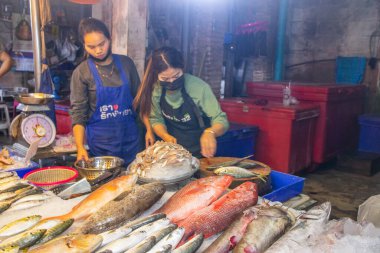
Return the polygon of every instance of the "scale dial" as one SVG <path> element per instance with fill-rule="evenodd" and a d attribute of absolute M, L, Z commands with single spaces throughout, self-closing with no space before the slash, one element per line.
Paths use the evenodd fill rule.
<path fill-rule="evenodd" d="M 50 118 L 45 115 L 41 114 L 33 114 L 29 116 L 22 120 L 21 127 L 21 132 L 23 137 L 28 144 L 31 144 L 39 138 L 41 138 L 38 147 L 46 147 L 53 143 L 56 135 L 56 129 L 54 124 Z"/>

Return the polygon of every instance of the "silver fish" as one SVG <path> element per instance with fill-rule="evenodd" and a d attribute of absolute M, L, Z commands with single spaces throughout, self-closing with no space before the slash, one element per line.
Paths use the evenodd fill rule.
<path fill-rule="evenodd" d="M 124 252 L 125 253 L 144 253 L 151 249 L 156 243 L 156 239 L 154 236 L 150 236 L 139 243 L 130 249 Z"/>
<path fill-rule="evenodd" d="M 136 245 L 147 237 L 147 232 L 145 231 L 140 231 L 129 234 L 125 237 L 112 242 L 108 244 L 96 251 L 96 253 L 119 253 L 128 250 Z"/>
<path fill-rule="evenodd" d="M 11 246 L 16 245 L 21 249 L 34 245 L 43 235 L 46 231 L 46 230 L 41 229 L 43 230 L 37 230 L 27 231 L 23 233 L 8 238 L 0 243 L 0 248 L 3 248 Z"/>
<path fill-rule="evenodd" d="M 17 201 L 14 202 L 13 205 L 19 203 L 30 201 L 39 200 L 46 200 L 52 198 L 52 196 L 47 194 L 32 194 L 34 195 L 29 195 L 17 200 Z"/>
<path fill-rule="evenodd" d="M 65 231 L 73 224 L 74 220 L 75 219 L 68 219 L 49 229 L 48 229 L 38 243 L 42 244 L 47 242 L 59 235 L 63 233 Z"/>
<path fill-rule="evenodd" d="M 291 227 L 295 223 L 295 218 L 288 212 L 286 210 L 276 206 L 261 206 L 257 207 L 253 207 L 252 210 L 256 212 L 257 218 L 252 221 L 248 226 L 246 231 L 243 237 L 236 246 L 233 250 L 233 253 L 246 253 L 263 252 Z"/>
<path fill-rule="evenodd" d="M 184 244 L 172 251 L 172 253 L 191 253 L 196 252 L 196 250 L 200 247 L 203 242 L 204 238 L 203 234 L 199 234 L 195 236 L 190 240 Z"/>
<path fill-rule="evenodd" d="M 331 202 L 325 202 L 320 205 L 316 206 L 312 208 L 304 215 L 302 215 L 297 224 L 278 240 L 268 248 L 265 252 L 272 253 L 283 253 L 302 252 L 303 250 L 302 246 L 305 241 L 313 235 L 318 234 L 321 229 L 321 227 L 324 227 L 328 220 L 331 212 Z"/>
<path fill-rule="evenodd" d="M 13 176 L 17 176 L 17 173 L 15 172 L 0 172 L 0 179 Z"/>
<path fill-rule="evenodd" d="M 152 253 L 159 252 L 165 250 L 166 246 L 169 245 L 173 248 L 175 248 L 181 240 L 185 232 L 185 229 L 181 227 L 178 228 L 166 236 L 155 245 L 152 249 L 148 251 L 148 253 Z"/>
<path fill-rule="evenodd" d="M 29 186 L 28 182 L 25 180 L 14 180 L 16 181 L 11 181 L 0 185 L 0 193 L 12 191 Z"/>
<path fill-rule="evenodd" d="M 171 224 L 163 228 L 152 233 L 150 233 L 150 236 L 154 236 L 155 237 L 157 242 L 159 241 L 170 233 L 174 231 L 177 227 L 177 225 L 175 224 Z"/>
<path fill-rule="evenodd" d="M 149 224 L 155 221 L 163 218 L 167 216 L 166 215 L 161 213 L 159 214 L 155 214 L 145 217 L 144 217 L 134 220 L 119 228 L 101 233 L 100 235 L 101 235 L 103 239 L 101 247 L 113 241 L 123 237 L 130 233 L 131 231 L 136 229 L 147 224 Z"/>
<path fill-rule="evenodd" d="M 31 216 L 28 216 L 11 222 L 3 226 L 0 230 L 0 237 L 2 237 L 11 236 L 22 232 L 32 227 L 38 222 L 40 221 L 41 217 L 40 215 L 35 215 Z"/>
<path fill-rule="evenodd" d="M 22 202 L 11 206 L 7 211 L 14 211 L 21 210 L 34 207 L 41 205 L 46 201 L 43 200 L 36 200 L 32 201 Z"/>
<path fill-rule="evenodd" d="M 143 226 L 135 230 L 134 232 L 144 231 L 148 233 L 148 235 L 151 235 L 156 232 L 159 231 L 165 227 L 170 224 L 170 219 L 166 218 L 162 218 L 164 219 L 160 219 L 154 222 Z"/>
<path fill-rule="evenodd" d="M 10 176 L 12 177 L 8 177 L 0 179 L 0 185 L 13 181 L 18 180 L 19 180 L 21 179 L 17 176 Z"/>
<path fill-rule="evenodd" d="M 235 166 L 231 166 L 227 167 L 221 167 L 213 171 L 217 175 L 228 175 L 232 176 L 236 178 L 241 178 L 260 177 L 260 176 L 263 177 L 260 174 L 252 172 L 246 169 L 240 167 Z"/>
<path fill-rule="evenodd" d="M 8 200 L 17 196 L 17 194 L 13 192 L 3 192 L 5 193 L 0 193 L 0 201 Z"/>

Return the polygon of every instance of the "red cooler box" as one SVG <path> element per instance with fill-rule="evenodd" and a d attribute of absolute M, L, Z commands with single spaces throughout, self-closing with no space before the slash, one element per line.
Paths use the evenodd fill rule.
<path fill-rule="evenodd" d="M 320 106 L 320 115 L 317 121 L 313 154 L 313 162 L 319 164 L 330 160 L 345 150 L 354 150 L 357 146 L 359 131 L 358 120 L 358 116 L 363 113 L 364 107 L 365 85 L 348 85 L 304 83 L 292 83 L 291 88 L 291 94 L 295 97 L 302 103 L 312 103 Z M 288 82 L 247 82 L 247 95 L 252 98 L 263 98 L 275 101 L 282 101 L 282 94 L 284 86 Z"/>
<path fill-rule="evenodd" d="M 302 170 L 312 165 L 312 152 L 316 120 L 319 115 L 319 105 L 306 104 L 291 106 L 283 106 L 282 103 L 274 102 L 269 102 L 267 105 L 263 106 L 253 104 L 254 100 L 245 98 L 230 98 L 228 99 L 221 99 L 220 103 L 223 111 L 227 113 L 229 121 L 236 123 L 254 125 L 259 127 L 259 133 L 257 137 L 256 152 L 254 159 L 265 163 L 275 170 L 288 173 L 294 173 Z"/>
<path fill-rule="evenodd" d="M 70 133 L 72 128 L 71 124 L 72 124 L 71 118 L 69 114 L 69 109 L 70 107 L 69 102 L 65 102 L 61 103 L 56 103 L 55 108 L 56 119 L 57 129 L 57 134 L 66 134 Z"/>

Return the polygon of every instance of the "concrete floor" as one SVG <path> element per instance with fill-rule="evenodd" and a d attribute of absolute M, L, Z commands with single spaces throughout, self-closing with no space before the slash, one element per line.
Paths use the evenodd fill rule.
<path fill-rule="evenodd" d="M 322 167 L 311 173 L 306 173 L 300 176 L 307 178 L 305 180 L 305 184 L 303 193 L 307 195 L 321 203 L 325 201 L 330 201 L 332 204 L 332 209 L 331 218 L 349 217 L 356 220 L 359 205 L 371 196 L 380 194 L 380 173 L 377 173 L 372 176 L 366 176 L 345 172 L 343 171 L 346 168 L 338 167 L 337 163 L 332 163 Z"/>
<path fill-rule="evenodd" d="M 331 218 L 349 217 L 356 220 L 357 216 L 358 206 L 362 203 L 369 197 L 373 195 L 380 194 L 380 172 L 372 176 L 366 176 L 344 172 L 344 168 L 337 171 L 337 162 L 333 162 L 322 166 L 313 172 L 304 173 L 298 176 L 306 178 L 303 193 L 310 196 L 313 199 L 321 203 L 325 201 L 330 201 L 332 204 L 332 211 Z M 13 141 L 9 137 L 5 137 L 0 132 L 0 146 L 9 144 Z"/>

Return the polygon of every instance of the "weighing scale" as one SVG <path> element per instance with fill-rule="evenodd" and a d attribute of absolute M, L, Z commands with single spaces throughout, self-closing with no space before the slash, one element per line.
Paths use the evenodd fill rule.
<path fill-rule="evenodd" d="M 17 107 L 17 109 L 21 110 L 21 114 L 15 117 L 11 123 L 10 128 L 10 132 L 11 136 L 17 139 L 17 143 L 13 144 L 13 148 L 24 153 L 32 143 L 39 139 L 38 148 L 45 148 L 49 146 L 54 142 L 56 135 L 56 128 L 54 122 L 45 113 L 50 110 L 47 104 L 53 97 L 53 95 L 41 93 L 30 93 L 28 94 L 23 94 L 16 98 L 20 103 Z"/>

